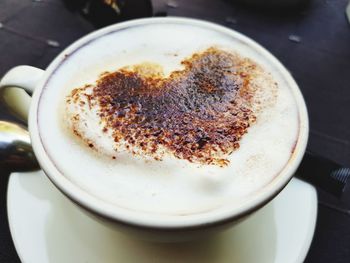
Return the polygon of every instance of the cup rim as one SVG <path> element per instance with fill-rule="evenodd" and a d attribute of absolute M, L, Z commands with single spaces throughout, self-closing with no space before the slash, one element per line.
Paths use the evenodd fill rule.
<path fill-rule="evenodd" d="M 89 211 L 104 218 L 124 224 L 145 228 L 164 229 L 194 228 L 231 221 L 246 215 L 264 205 L 279 193 L 289 181 L 292 177 L 303 157 L 307 144 L 309 129 L 309 124 L 307 110 L 303 96 L 297 84 L 285 67 L 268 51 L 255 41 L 240 33 L 226 27 L 214 23 L 196 19 L 176 17 L 166 17 L 164 18 L 147 18 L 132 20 L 112 25 L 93 32 L 79 39 L 62 51 L 50 64 L 46 70 L 44 76 L 38 85 L 33 94 L 29 117 L 29 129 L 34 151 L 41 166 L 47 176 L 60 191 L 75 203 L 83 207 Z M 147 213 L 134 211 L 112 205 L 99 199 L 83 190 L 73 183 L 62 174 L 60 172 L 48 155 L 41 140 L 38 119 L 38 107 L 42 91 L 49 78 L 65 59 L 67 54 L 71 54 L 78 49 L 93 40 L 113 32 L 136 26 L 156 23 L 172 23 L 194 25 L 214 30 L 231 36 L 247 44 L 261 54 L 278 70 L 290 87 L 296 102 L 299 113 L 299 132 L 296 144 L 293 152 L 288 162 L 279 174 L 272 179 L 268 184 L 261 188 L 250 198 L 240 205 L 221 210 L 219 209 L 214 209 L 206 213 L 196 214 L 185 216 L 148 215 Z"/>

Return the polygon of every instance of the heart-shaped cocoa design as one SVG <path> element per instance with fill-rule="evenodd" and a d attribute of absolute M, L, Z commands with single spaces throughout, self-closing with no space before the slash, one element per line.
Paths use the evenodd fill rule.
<path fill-rule="evenodd" d="M 261 67 L 252 61 L 236 54 L 212 47 L 203 52 L 197 53 L 182 61 L 183 69 L 173 72 L 165 78 L 160 67 L 149 63 L 124 68 L 112 73 L 104 73 L 94 86 L 87 86 L 73 90 L 67 99 L 67 103 L 74 103 L 82 106 L 87 102 L 91 108 L 97 107 L 97 113 L 103 126 L 104 132 L 113 136 L 116 151 L 124 148 L 135 154 L 150 156 L 158 160 L 162 159 L 165 154 L 171 154 L 178 158 L 202 164 L 213 164 L 223 166 L 228 163 L 227 156 L 239 147 L 239 141 L 256 119 L 258 112 L 263 106 L 259 96 L 264 90 L 256 79 L 262 76 L 269 90 L 276 89 L 276 85 L 268 73 L 263 71 Z M 81 132 L 74 127 L 75 134 L 85 139 Z M 79 121 L 79 114 L 74 114 L 73 119 Z M 93 142 L 85 140 L 93 147 Z"/>

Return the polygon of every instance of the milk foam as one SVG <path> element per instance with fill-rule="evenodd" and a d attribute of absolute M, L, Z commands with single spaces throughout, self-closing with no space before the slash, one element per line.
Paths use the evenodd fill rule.
<path fill-rule="evenodd" d="M 124 208 L 151 213 L 182 215 L 206 212 L 219 207 L 241 203 L 252 194 L 267 184 L 281 171 L 288 161 L 298 135 L 298 111 L 292 93 L 283 77 L 258 53 L 244 43 L 222 33 L 215 32 L 201 27 L 169 23 L 165 25 L 148 25 L 135 27 L 112 33 L 91 42 L 69 55 L 49 80 L 39 103 L 38 117 L 41 136 L 46 150 L 60 171 L 75 184 L 100 199 Z M 170 157 L 161 162 L 132 155 L 126 151 L 120 152 L 116 160 L 96 154 L 87 147 L 67 129 L 67 122 L 65 110 L 65 97 L 74 89 L 94 82 L 103 71 L 114 71 L 125 66 L 138 64 L 148 61 L 162 65 L 166 75 L 180 67 L 180 61 L 196 52 L 203 50 L 211 46 L 218 46 L 224 49 L 234 51 L 255 61 L 270 73 L 278 85 L 277 99 L 273 105 L 260 112 L 256 122 L 241 139 L 239 149 L 233 152 L 229 157 L 230 164 L 224 168 L 211 165 L 201 165 Z M 86 114 L 86 127 L 81 127 L 100 147 L 113 154 L 111 137 L 103 133 L 94 109 Z"/>

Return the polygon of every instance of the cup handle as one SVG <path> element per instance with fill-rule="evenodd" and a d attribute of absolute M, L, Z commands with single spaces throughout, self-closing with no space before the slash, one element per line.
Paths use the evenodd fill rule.
<path fill-rule="evenodd" d="M 30 105 L 31 97 L 28 93 L 32 94 L 39 81 L 42 77 L 45 71 L 35 67 L 22 65 L 13 68 L 6 73 L 0 81 L 0 98 L 9 109 L 13 115 L 17 117 L 27 123 Z"/>

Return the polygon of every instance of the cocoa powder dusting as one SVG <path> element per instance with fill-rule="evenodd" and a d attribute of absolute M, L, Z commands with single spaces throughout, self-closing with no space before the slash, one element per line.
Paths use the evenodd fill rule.
<path fill-rule="evenodd" d="M 251 106 L 254 95 L 254 88 L 249 86 L 251 75 L 248 67 L 254 68 L 255 64 L 244 59 L 235 54 L 216 48 L 209 48 L 203 52 L 194 54 L 189 58 L 182 61 L 183 69 L 173 72 L 165 78 L 159 66 L 154 66 L 150 63 L 123 68 L 115 72 L 103 74 L 92 89 L 92 94 L 88 96 L 89 103 L 99 106 L 99 115 L 104 126 L 103 131 L 110 131 L 114 139 L 116 152 L 122 143 L 126 143 L 125 148 L 131 153 L 150 156 L 157 160 L 161 160 L 165 153 L 169 153 L 178 158 L 201 164 L 210 164 L 224 166 L 228 164 L 227 156 L 239 147 L 239 141 L 256 118 Z M 71 95 L 73 99 L 78 91 L 74 90 Z"/>

